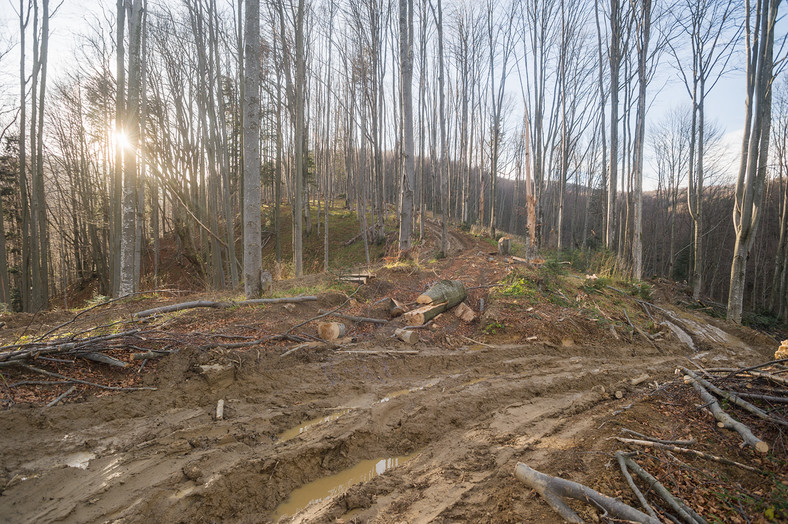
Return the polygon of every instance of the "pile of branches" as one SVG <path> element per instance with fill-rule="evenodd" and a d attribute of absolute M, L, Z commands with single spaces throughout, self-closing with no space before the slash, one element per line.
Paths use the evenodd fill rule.
<path fill-rule="evenodd" d="M 520 462 L 515 469 L 515 477 L 537 492 L 567 522 L 584 522 L 562 499 L 569 498 L 586 502 L 602 510 L 605 516 L 637 522 L 658 523 L 664 519 L 691 524 L 706 524 L 706 520 L 680 498 L 674 495 L 636 459 L 655 458 L 642 450 L 660 451 L 675 460 L 677 455 L 693 457 L 735 468 L 788 484 L 788 475 L 767 471 L 762 466 L 765 462 L 755 456 L 750 460 L 738 461 L 695 449 L 696 440 L 664 440 L 623 428 L 624 435 L 610 438 L 628 446 L 629 451 L 615 451 L 614 456 L 627 483 L 633 492 L 642 510 L 600 493 L 584 485 L 537 471 Z M 719 368 L 705 369 L 700 366 L 697 372 L 681 367 L 675 371 L 683 375 L 684 383 L 692 386 L 702 402 L 698 409 L 707 411 L 716 419 L 718 427 L 737 432 L 742 440 L 741 446 L 750 446 L 760 457 L 773 450 L 788 426 L 788 359 L 781 359 L 746 368 Z M 751 428 L 743 422 L 741 410 L 761 420 Z M 769 510 L 775 518 L 788 516 L 788 512 L 773 507 Z M 643 491 L 633 479 L 640 478 Z M 657 501 L 649 502 L 647 494 Z M 784 456 L 786 452 L 784 447 L 780 451 Z"/>

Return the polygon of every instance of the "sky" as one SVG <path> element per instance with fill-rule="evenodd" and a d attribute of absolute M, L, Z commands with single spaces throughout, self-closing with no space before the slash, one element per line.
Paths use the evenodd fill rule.
<path fill-rule="evenodd" d="M 52 0 L 51 8 L 62 2 L 51 22 L 49 78 L 55 78 L 67 71 L 73 62 L 80 35 L 88 32 L 89 24 L 98 17 L 103 17 L 102 10 L 103 5 L 110 17 L 114 17 L 115 0 Z M 740 63 L 723 77 L 707 97 L 706 108 L 707 118 L 723 130 L 721 142 L 729 157 L 730 170 L 727 176 L 733 181 L 740 151 L 744 114 L 745 79 L 743 67 Z M 648 110 L 647 125 L 659 122 L 668 112 L 677 107 L 689 107 L 690 98 L 669 59 L 665 57 L 662 61 L 656 77 L 649 87 L 649 96 L 653 98 Z M 0 97 L 8 105 L 8 100 L 18 95 L 18 45 L 0 61 Z M 0 50 L 5 49 L 18 38 L 18 19 L 15 10 L 18 6 L 18 0 L 0 0 Z M 644 176 L 644 189 L 648 190 L 656 188 L 656 178 L 651 159 L 647 157 Z M 788 17 L 783 16 L 779 23 L 778 35 L 788 33 Z M 520 100 L 519 91 L 515 94 L 515 100 Z"/>

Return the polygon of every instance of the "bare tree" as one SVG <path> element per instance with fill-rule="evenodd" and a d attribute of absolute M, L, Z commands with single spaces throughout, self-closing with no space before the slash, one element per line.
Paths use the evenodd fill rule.
<path fill-rule="evenodd" d="M 775 27 L 780 0 L 756 0 L 755 7 L 745 0 L 746 15 L 745 30 L 747 50 L 747 92 L 744 133 L 742 145 L 742 154 L 736 186 L 735 203 L 733 210 L 733 220 L 736 237 L 731 272 L 727 311 L 727 318 L 740 324 L 742 317 L 747 259 L 755 239 L 755 232 L 761 216 L 761 204 L 766 176 L 771 126 L 771 115 L 773 91 Z"/>
<path fill-rule="evenodd" d="M 244 108 L 244 200 L 243 211 L 244 233 L 244 290 L 247 298 L 259 297 L 270 289 L 271 277 L 262 267 L 261 236 L 261 218 L 260 207 L 261 199 L 259 142 L 260 136 L 260 31 L 259 0 L 245 0 L 245 22 L 244 39 L 245 43 L 244 64 L 245 75 Z"/>
<path fill-rule="evenodd" d="M 401 109 L 402 113 L 400 134 L 402 142 L 401 159 L 402 168 L 399 211 L 400 216 L 399 233 L 399 251 L 408 251 L 411 247 L 411 240 L 413 225 L 413 194 L 415 183 L 415 174 L 413 122 L 412 87 L 413 63 L 413 0 L 399 0 L 399 51 L 401 84 L 400 89 Z"/>

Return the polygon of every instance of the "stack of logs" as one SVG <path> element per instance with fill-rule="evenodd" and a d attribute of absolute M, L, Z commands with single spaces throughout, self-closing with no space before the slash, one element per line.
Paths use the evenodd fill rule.
<path fill-rule="evenodd" d="M 463 302 L 467 296 L 466 288 L 460 280 L 441 280 L 417 297 L 416 302 L 417 308 L 409 311 L 405 305 L 392 298 L 385 298 L 375 304 L 378 308 L 382 309 L 392 318 L 402 317 L 405 327 L 396 329 L 394 335 L 399 339 L 408 344 L 415 344 L 419 338 L 419 334 L 411 328 L 422 326 L 433 320 L 439 315 L 453 308 L 456 316 L 466 322 L 474 320 L 476 316 L 475 312 Z M 345 335 L 347 330 L 345 324 L 338 322 L 321 322 L 318 326 L 318 335 L 322 340 L 333 341 L 341 340 Z M 340 317 L 359 322 L 387 323 L 385 320 L 378 319 L 335 314 Z"/>

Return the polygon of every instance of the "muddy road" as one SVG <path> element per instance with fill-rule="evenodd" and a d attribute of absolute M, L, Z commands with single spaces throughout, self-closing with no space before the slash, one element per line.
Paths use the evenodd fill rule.
<path fill-rule="evenodd" d="M 606 430 L 599 424 L 672 376 L 674 365 L 686 363 L 687 348 L 677 344 L 657 349 L 644 344 L 612 346 L 539 344 L 492 346 L 470 344 L 456 349 L 420 348 L 419 354 L 398 354 L 399 347 L 386 347 L 387 353 L 346 353 L 310 348 L 283 358 L 269 353 L 237 362 L 209 363 L 205 352 L 183 353 L 168 359 L 151 379 L 160 389 L 105 396 L 52 408 L 28 407 L 6 411 L 2 416 L 2 460 L 7 486 L 0 498 L 0 520 L 7 522 L 260 522 L 284 519 L 288 522 L 457 522 L 556 521 L 549 509 L 514 481 L 512 473 L 517 460 L 555 472 L 576 471 L 581 482 L 594 474 L 582 462 L 598 460 L 592 450 Z M 718 351 L 715 357 L 720 366 L 742 361 L 741 347 Z M 630 380 L 646 373 L 652 382 L 631 387 Z M 225 400 L 224 420 L 214 420 L 219 399 Z M 619 389 L 622 399 L 609 395 Z"/>

